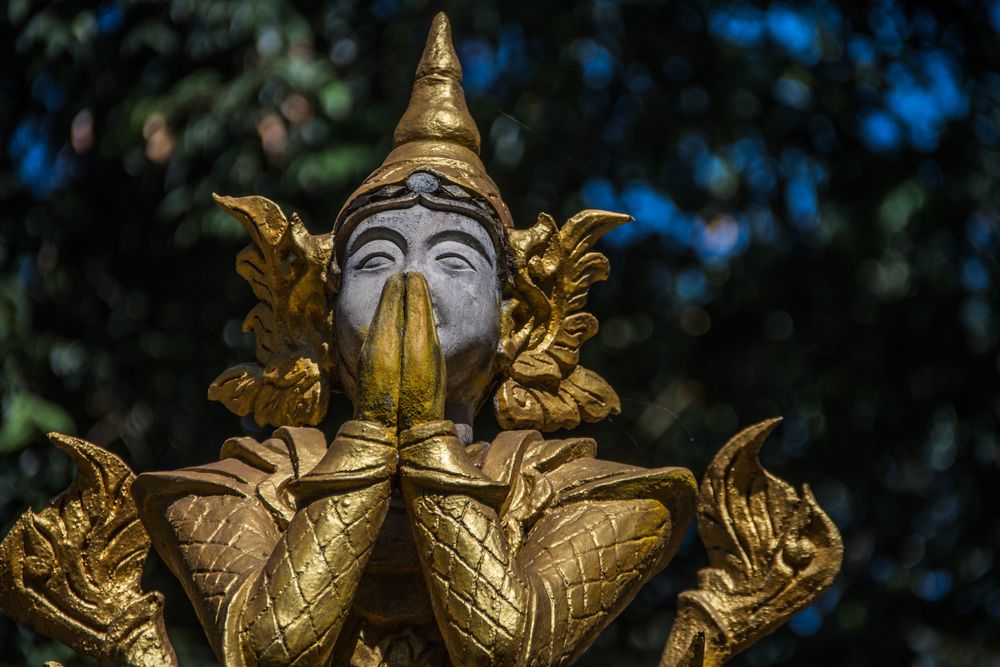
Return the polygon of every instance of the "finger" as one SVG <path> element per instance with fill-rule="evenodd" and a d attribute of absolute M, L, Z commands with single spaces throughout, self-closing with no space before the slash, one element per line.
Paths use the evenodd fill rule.
<path fill-rule="evenodd" d="M 400 406 L 400 428 L 406 428 L 424 422 L 443 419 L 444 413 L 446 375 L 444 358 L 442 353 L 434 320 L 432 303 L 426 280 L 418 273 L 408 273 L 406 277 L 407 285 L 405 307 L 406 329 L 402 344 L 402 360 Z"/>
<path fill-rule="evenodd" d="M 377 308 L 361 350 L 355 419 L 378 422 L 386 426 L 397 426 L 400 385 L 401 350 L 405 319 L 404 307 L 406 286 L 402 274 L 394 274 L 386 280 Z"/>

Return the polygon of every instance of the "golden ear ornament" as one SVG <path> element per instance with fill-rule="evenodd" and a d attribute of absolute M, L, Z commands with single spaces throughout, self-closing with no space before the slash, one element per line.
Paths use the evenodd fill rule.
<path fill-rule="evenodd" d="M 215 203 L 242 224 L 253 242 L 237 255 L 237 271 L 250 285 L 259 302 L 244 318 L 243 331 L 254 333 L 256 362 L 237 365 L 226 370 L 215 379 L 208 391 L 208 399 L 220 401 L 231 411 L 241 416 L 252 413 L 258 425 L 293 426 L 317 425 L 325 416 L 336 376 L 334 356 L 331 350 L 333 311 L 328 297 L 333 244 L 333 234 L 311 235 L 297 215 L 287 218 L 278 206 L 266 198 L 254 196 L 236 198 L 214 195 Z"/>
<path fill-rule="evenodd" d="M 612 387 L 600 376 L 579 364 L 580 346 L 598 332 L 598 319 L 584 310 L 591 284 L 607 278 L 610 268 L 606 256 L 592 249 L 597 240 L 607 232 L 632 220 L 626 215 L 597 210 L 585 210 L 571 217 L 560 228 L 550 214 L 540 214 L 535 225 L 526 230 L 510 230 L 510 247 L 516 268 L 513 277 L 515 296 L 510 300 L 506 315 L 506 334 L 501 343 L 501 366 L 506 377 L 499 386 L 494 402 L 499 424 L 506 429 L 536 429 L 544 431 L 574 428 L 582 421 L 595 422 L 620 412 L 620 401 Z"/>

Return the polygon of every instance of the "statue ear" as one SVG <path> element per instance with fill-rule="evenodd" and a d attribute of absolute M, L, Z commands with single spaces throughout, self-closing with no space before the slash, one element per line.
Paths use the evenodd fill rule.
<path fill-rule="evenodd" d="M 291 426 L 317 425 L 324 419 L 336 379 L 335 356 L 331 350 L 333 315 L 330 273 L 333 234 L 311 235 L 295 213 L 288 220 L 279 207 L 268 199 L 256 196 L 233 198 L 214 195 L 215 203 L 242 224 L 253 242 L 237 255 L 237 271 L 250 285 L 260 302 L 248 313 L 242 328 L 256 336 L 256 363 L 241 364 L 228 369 L 218 376 L 209 388 L 208 398 L 222 402 L 230 411 L 242 416 L 252 412 L 258 425 Z"/>
<path fill-rule="evenodd" d="M 597 210 L 586 210 L 572 216 L 560 229 L 549 214 L 540 214 L 535 225 L 527 230 L 510 230 L 510 245 L 515 264 L 513 280 L 515 294 L 505 308 L 500 357 L 504 379 L 497 390 L 494 401 L 498 421 L 504 429 L 535 429 L 546 431 L 576 427 L 581 421 L 595 422 L 620 412 L 620 401 L 612 387 L 597 374 L 579 365 L 579 351 L 582 344 L 598 332 L 598 321 L 593 315 L 582 311 L 593 283 L 607 278 L 610 264 L 604 255 L 590 249 L 603 234 L 632 220 L 630 216 Z"/>

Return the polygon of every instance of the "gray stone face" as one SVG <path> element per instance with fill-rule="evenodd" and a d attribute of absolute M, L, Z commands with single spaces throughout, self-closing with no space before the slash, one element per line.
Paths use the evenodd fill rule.
<path fill-rule="evenodd" d="M 352 398 L 360 349 L 378 303 L 386 279 L 395 273 L 414 272 L 422 274 L 429 287 L 437 329 L 447 369 L 446 417 L 456 423 L 464 440 L 471 440 L 471 423 L 494 377 L 500 326 L 501 293 L 495 246 L 480 222 L 457 213 L 437 211 L 418 204 L 410 208 L 378 212 L 358 224 L 352 232 L 339 259 L 342 275 L 335 313 L 335 324 L 343 385 Z"/>

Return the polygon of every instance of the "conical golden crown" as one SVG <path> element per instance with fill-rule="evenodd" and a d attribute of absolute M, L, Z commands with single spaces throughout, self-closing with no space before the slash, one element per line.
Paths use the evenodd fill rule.
<path fill-rule="evenodd" d="M 343 222 L 344 214 L 357 199 L 385 186 L 402 183 L 414 172 L 425 171 L 433 173 L 483 199 L 493 210 L 503 227 L 513 227 L 511 215 L 494 182 L 488 175 L 479 157 L 480 134 L 468 110 L 461 82 L 462 68 L 453 45 L 450 22 L 443 12 L 434 17 L 416 73 L 409 104 L 393 134 L 393 149 L 379 168 L 374 171 L 348 199 L 338 216 L 337 227 Z"/>
<path fill-rule="evenodd" d="M 422 57 L 419 63 L 409 105 L 396 128 L 393 138 L 393 147 L 398 148 L 410 142 L 426 140 L 450 142 L 465 147 L 478 155 L 480 146 L 480 135 L 467 107 L 461 83 L 462 77 L 461 65 L 453 46 L 450 24 L 445 14 L 439 13 L 433 21 Z"/>

